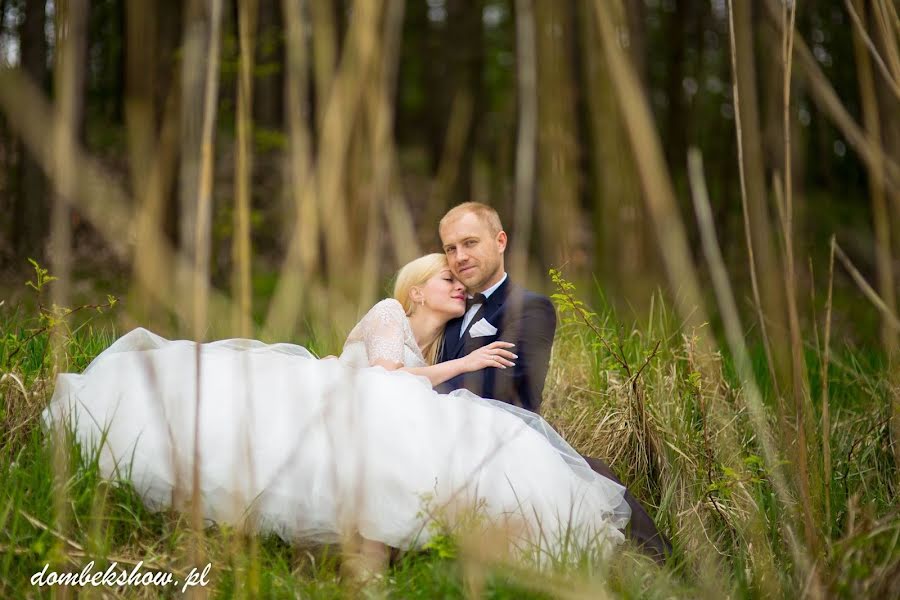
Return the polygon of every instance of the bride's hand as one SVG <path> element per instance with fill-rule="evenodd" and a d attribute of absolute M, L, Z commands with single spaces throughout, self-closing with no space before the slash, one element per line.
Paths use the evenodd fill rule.
<path fill-rule="evenodd" d="M 511 360 L 519 357 L 507 349 L 515 346 L 515 344 L 501 341 L 497 341 L 473 351 L 462 359 L 465 368 L 465 372 L 469 372 L 491 367 L 507 368 L 516 364 Z"/>

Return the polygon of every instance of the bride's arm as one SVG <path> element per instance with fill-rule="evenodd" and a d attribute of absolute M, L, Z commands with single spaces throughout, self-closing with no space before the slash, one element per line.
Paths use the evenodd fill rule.
<path fill-rule="evenodd" d="M 473 351 L 467 356 L 423 367 L 403 367 L 401 363 L 394 361 L 382 359 L 373 360 L 370 364 L 381 366 L 388 370 L 402 370 L 418 376 L 425 376 L 434 387 L 460 374 L 491 367 L 504 369 L 516 365 L 512 360 L 518 356 L 507 350 L 515 345 L 511 343 L 498 341 Z"/>
<path fill-rule="evenodd" d="M 410 373 L 428 378 L 432 385 L 435 386 L 456 376 L 468 371 L 464 368 L 463 358 L 460 358 L 433 365 L 421 367 L 403 367 L 402 370 Z"/>

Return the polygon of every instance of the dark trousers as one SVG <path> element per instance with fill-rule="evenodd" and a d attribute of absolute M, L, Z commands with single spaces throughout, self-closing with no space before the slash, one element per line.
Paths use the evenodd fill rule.
<path fill-rule="evenodd" d="M 670 556 L 672 551 L 671 543 L 657 528 L 654 522 L 638 501 L 626 488 L 625 499 L 632 511 L 628 536 L 648 555 L 662 565 L 665 561 L 666 557 Z M 600 459 L 587 456 L 583 456 L 591 468 L 596 472 L 614 481 L 620 485 L 624 485 L 617 477 L 606 463 Z"/>

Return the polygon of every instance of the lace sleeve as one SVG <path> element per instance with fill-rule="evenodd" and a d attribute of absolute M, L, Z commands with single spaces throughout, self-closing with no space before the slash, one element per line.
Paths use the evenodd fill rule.
<path fill-rule="evenodd" d="M 361 322 L 361 332 L 366 351 L 369 364 L 373 364 L 376 360 L 384 360 L 403 364 L 403 352 L 406 329 L 406 317 L 403 309 L 399 302 L 393 299 L 385 299 L 376 304 L 365 316 Z"/>

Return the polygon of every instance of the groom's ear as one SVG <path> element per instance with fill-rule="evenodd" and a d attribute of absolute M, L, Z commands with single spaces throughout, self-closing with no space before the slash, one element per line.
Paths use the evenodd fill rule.
<path fill-rule="evenodd" d="M 505 231 L 501 230 L 496 236 L 496 240 L 498 244 L 499 250 L 501 253 L 505 251 L 508 242 L 507 235 Z"/>

